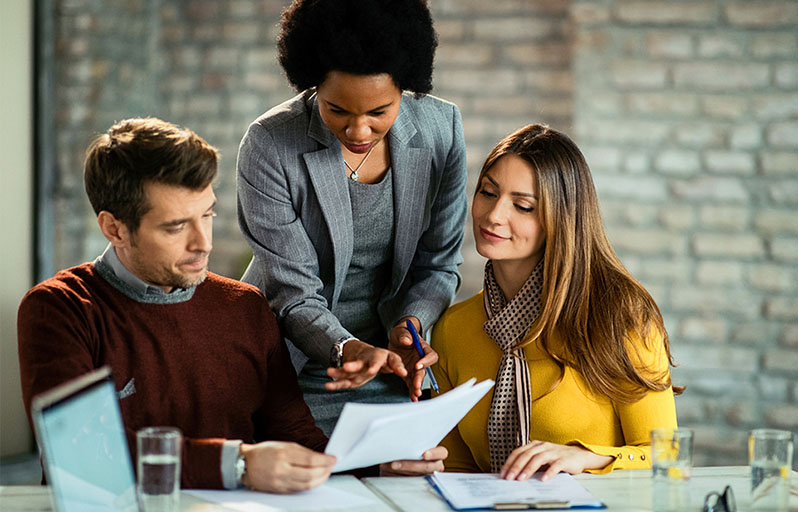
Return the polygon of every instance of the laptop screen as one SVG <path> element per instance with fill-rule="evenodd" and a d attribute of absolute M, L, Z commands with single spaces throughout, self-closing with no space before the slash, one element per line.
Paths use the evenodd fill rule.
<path fill-rule="evenodd" d="M 114 384 L 106 367 L 37 396 L 34 400 L 32 415 L 48 482 L 51 487 L 56 508 L 61 512 L 105 510 L 136 511 L 135 479 Z"/>

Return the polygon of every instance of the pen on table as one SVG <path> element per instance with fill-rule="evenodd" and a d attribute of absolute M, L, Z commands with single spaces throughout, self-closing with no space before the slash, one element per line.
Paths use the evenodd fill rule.
<path fill-rule="evenodd" d="M 423 358 L 425 354 L 421 346 L 418 334 L 413 324 L 410 320 L 406 320 L 407 327 L 410 332 L 412 336 L 414 345 L 420 356 Z M 437 392 L 439 392 L 438 384 L 435 379 L 430 367 L 424 367 L 433 389 Z"/>

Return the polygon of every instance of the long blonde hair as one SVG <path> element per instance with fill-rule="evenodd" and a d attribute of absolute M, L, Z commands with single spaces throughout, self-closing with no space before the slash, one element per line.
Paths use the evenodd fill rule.
<path fill-rule="evenodd" d="M 620 262 L 606 235 L 590 170 L 580 150 L 569 137 L 545 125 L 531 124 L 505 137 L 488 155 L 477 182 L 504 155 L 513 154 L 529 162 L 536 173 L 539 188 L 538 215 L 546 236 L 544 255 L 543 306 L 539 316 L 530 328 L 524 346 L 539 338 L 544 349 L 558 362 L 575 368 L 594 391 L 624 403 L 636 401 L 649 391 L 662 391 L 671 386 L 669 371 L 654 373 L 649 369 L 636 367 L 628 351 L 639 351 L 633 337 L 643 341 L 649 349 L 659 348 L 648 345 L 656 338 L 653 333 L 661 334 L 669 364 L 673 365 L 668 338 L 659 309 L 651 296 Z M 564 340 L 564 353 L 554 353 L 547 343 L 555 334 Z M 684 389 L 678 386 L 674 391 L 678 394 Z"/>

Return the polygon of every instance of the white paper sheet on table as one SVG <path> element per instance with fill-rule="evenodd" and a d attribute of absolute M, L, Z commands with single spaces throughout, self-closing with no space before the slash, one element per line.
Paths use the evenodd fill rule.
<path fill-rule="evenodd" d="M 433 399 L 399 404 L 369 404 L 347 403 L 344 407 L 324 453 L 335 455 L 338 460 L 332 472 L 338 472 L 403 459 L 420 459 L 426 450 L 436 446 L 443 438 L 486 393 L 495 383 L 489 379 L 475 385 L 476 379 L 472 379 Z"/>
<path fill-rule="evenodd" d="M 542 508 L 604 508 L 603 503 L 595 497 L 569 474 L 561 472 L 547 482 L 543 482 L 538 479 L 542 472 L 525 481 L 511 481 L 502 479 L 496 474 L 440 473 L 436 473 L 428 478 L 430 482 L 454 509 L 459 510 L 492 508 L 499 503 L 508 505 L 537 505 Z M 560 503 L 559 507 L 553 505 Z"/>
<path fill-rule="evenodd" d="M 192 495 L 206 501 L 216 503 L 230 509 L 251 512 L 269 512 L 316 509 L 322 507 L 326 510 L 343 509 L 348 509 L 375 504 L 375 500 L 356 494 L 337 489 L 326 483 L 309 491 L 287 495 L 266 493 L 248 490 L 225 490 L 221 491 L 203 490 L 183 490 L 182 492 Z"/>

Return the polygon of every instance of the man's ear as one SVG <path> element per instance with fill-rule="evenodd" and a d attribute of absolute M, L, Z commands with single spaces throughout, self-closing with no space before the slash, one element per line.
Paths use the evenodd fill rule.
<path fill-rule="evenodd" d="M 97 218 L 98 224 L 103 234 L 114 247 L 121 248 L 129 246 L 131 235 L 129 230 L 125 224 L 108 211 L 103 210 L 99 213 Z"/>

